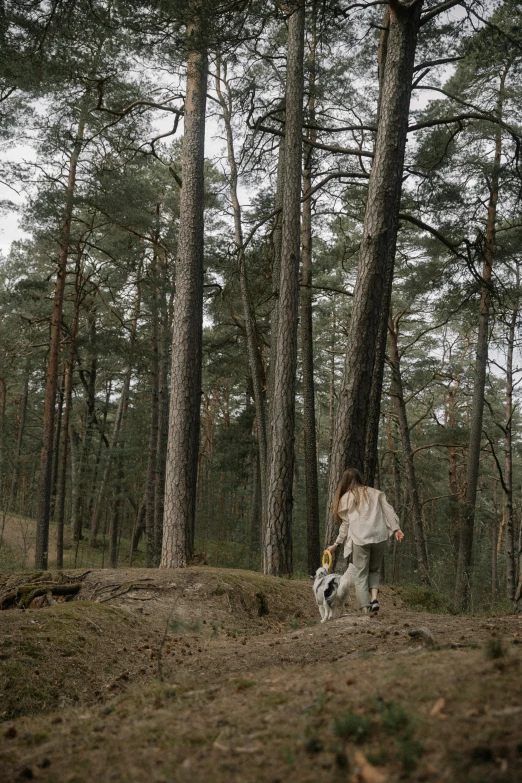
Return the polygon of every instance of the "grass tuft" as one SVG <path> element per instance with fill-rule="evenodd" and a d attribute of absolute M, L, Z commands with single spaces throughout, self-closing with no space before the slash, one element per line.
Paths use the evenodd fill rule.
<path fill-rule="evenodd" d="M 372 722 L 371 718 L 352 712 L 347 712 L 334 718 L 333 726 L 335 734 L 342 739 L 346 740 L 350 739 L 357 743 L 363 743 L 368 737 L 372 726 Z"/>
<path fill-rule="evenodd" d="M 446 596 L 430 587 L 419 585 L 408 585 L 400 588 L 399 593 L 402 600 L 407 607 L 417 611 L 423 611 L 438 614 L 455 614 L 454 606 Z"/>
<path fill-rule="evenodd" d="M 485 648 L 485 653 L 487 658 L 491 660 L 497 660 L 505 656 L 505 650 L 503 646 L 500 638 L 493 636 L 487 640 Z"/>

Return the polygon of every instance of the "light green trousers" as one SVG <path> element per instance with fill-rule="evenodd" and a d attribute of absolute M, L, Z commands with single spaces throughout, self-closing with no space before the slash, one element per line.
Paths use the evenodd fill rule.
<path fill-rule="evenodd" d="M 370 595 L 369 590 L 373 588 L 378 588 L 380 583 L 379 570 L 383 560 L 387 541 L 369 544 L 361 546 L 353 544 L 352 561 L 356 571 L 355 576 L 355 587 L 358 606 L 361 609 L 370 605 Z"/>

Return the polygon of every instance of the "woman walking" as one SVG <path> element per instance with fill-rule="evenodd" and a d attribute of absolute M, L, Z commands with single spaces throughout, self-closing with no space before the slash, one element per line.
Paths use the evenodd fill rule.
<path fill-rule="evenodd" d="M 404 534 L 400 529 L 399 520 L 394 510 L 387 500 L 384 493 L 378 490 L 364 485 L 362 476 L 357 469 L 349 468 L 343 473 L 335 495 L 332 509 L 335 522 L 341 526 L 335 543 L 327 548 L 332 554 L 339 545 L 344 544 L 344 557 L 352 556 L 352 562 L 355 568 L 355 584 L 358 607 L 365 613 L 378 611 L 380 607 L 378 600 L 379 572 L 383 560 L 387 539 L 394 534 L 399 543 L 404 539 Z"/>

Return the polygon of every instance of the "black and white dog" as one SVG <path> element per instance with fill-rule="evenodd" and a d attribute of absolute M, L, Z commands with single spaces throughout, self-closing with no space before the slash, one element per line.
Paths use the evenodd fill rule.
<path fill-rule="evenodd" d="M 349 587 L 354 584 L 354 579 L 355 567 L 351 564 L 344 574 L 330 574 L 328 569 L 325 565 L 317 569 L 314 580 L 313 590 L 316 602 L 320 612 L 322 623 L 341 615 L 344 608 L 349 599 Z"/>

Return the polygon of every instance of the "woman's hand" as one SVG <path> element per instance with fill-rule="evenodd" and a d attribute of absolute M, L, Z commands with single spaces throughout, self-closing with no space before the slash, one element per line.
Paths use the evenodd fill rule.
<path fill-rule="evenodd" d="M 396 530 L 395 533 L 395 537 L 397 541 L 399 543 L 403 541 L 404 537 L 404 533 L 400 530 Z"/>
<path fill-rule="evenodd" d="M 327 546 L 327 551 L 331 552 L 333 554 L 338 545 L 338 543 L 335 543 L 328 547 Z"/>

